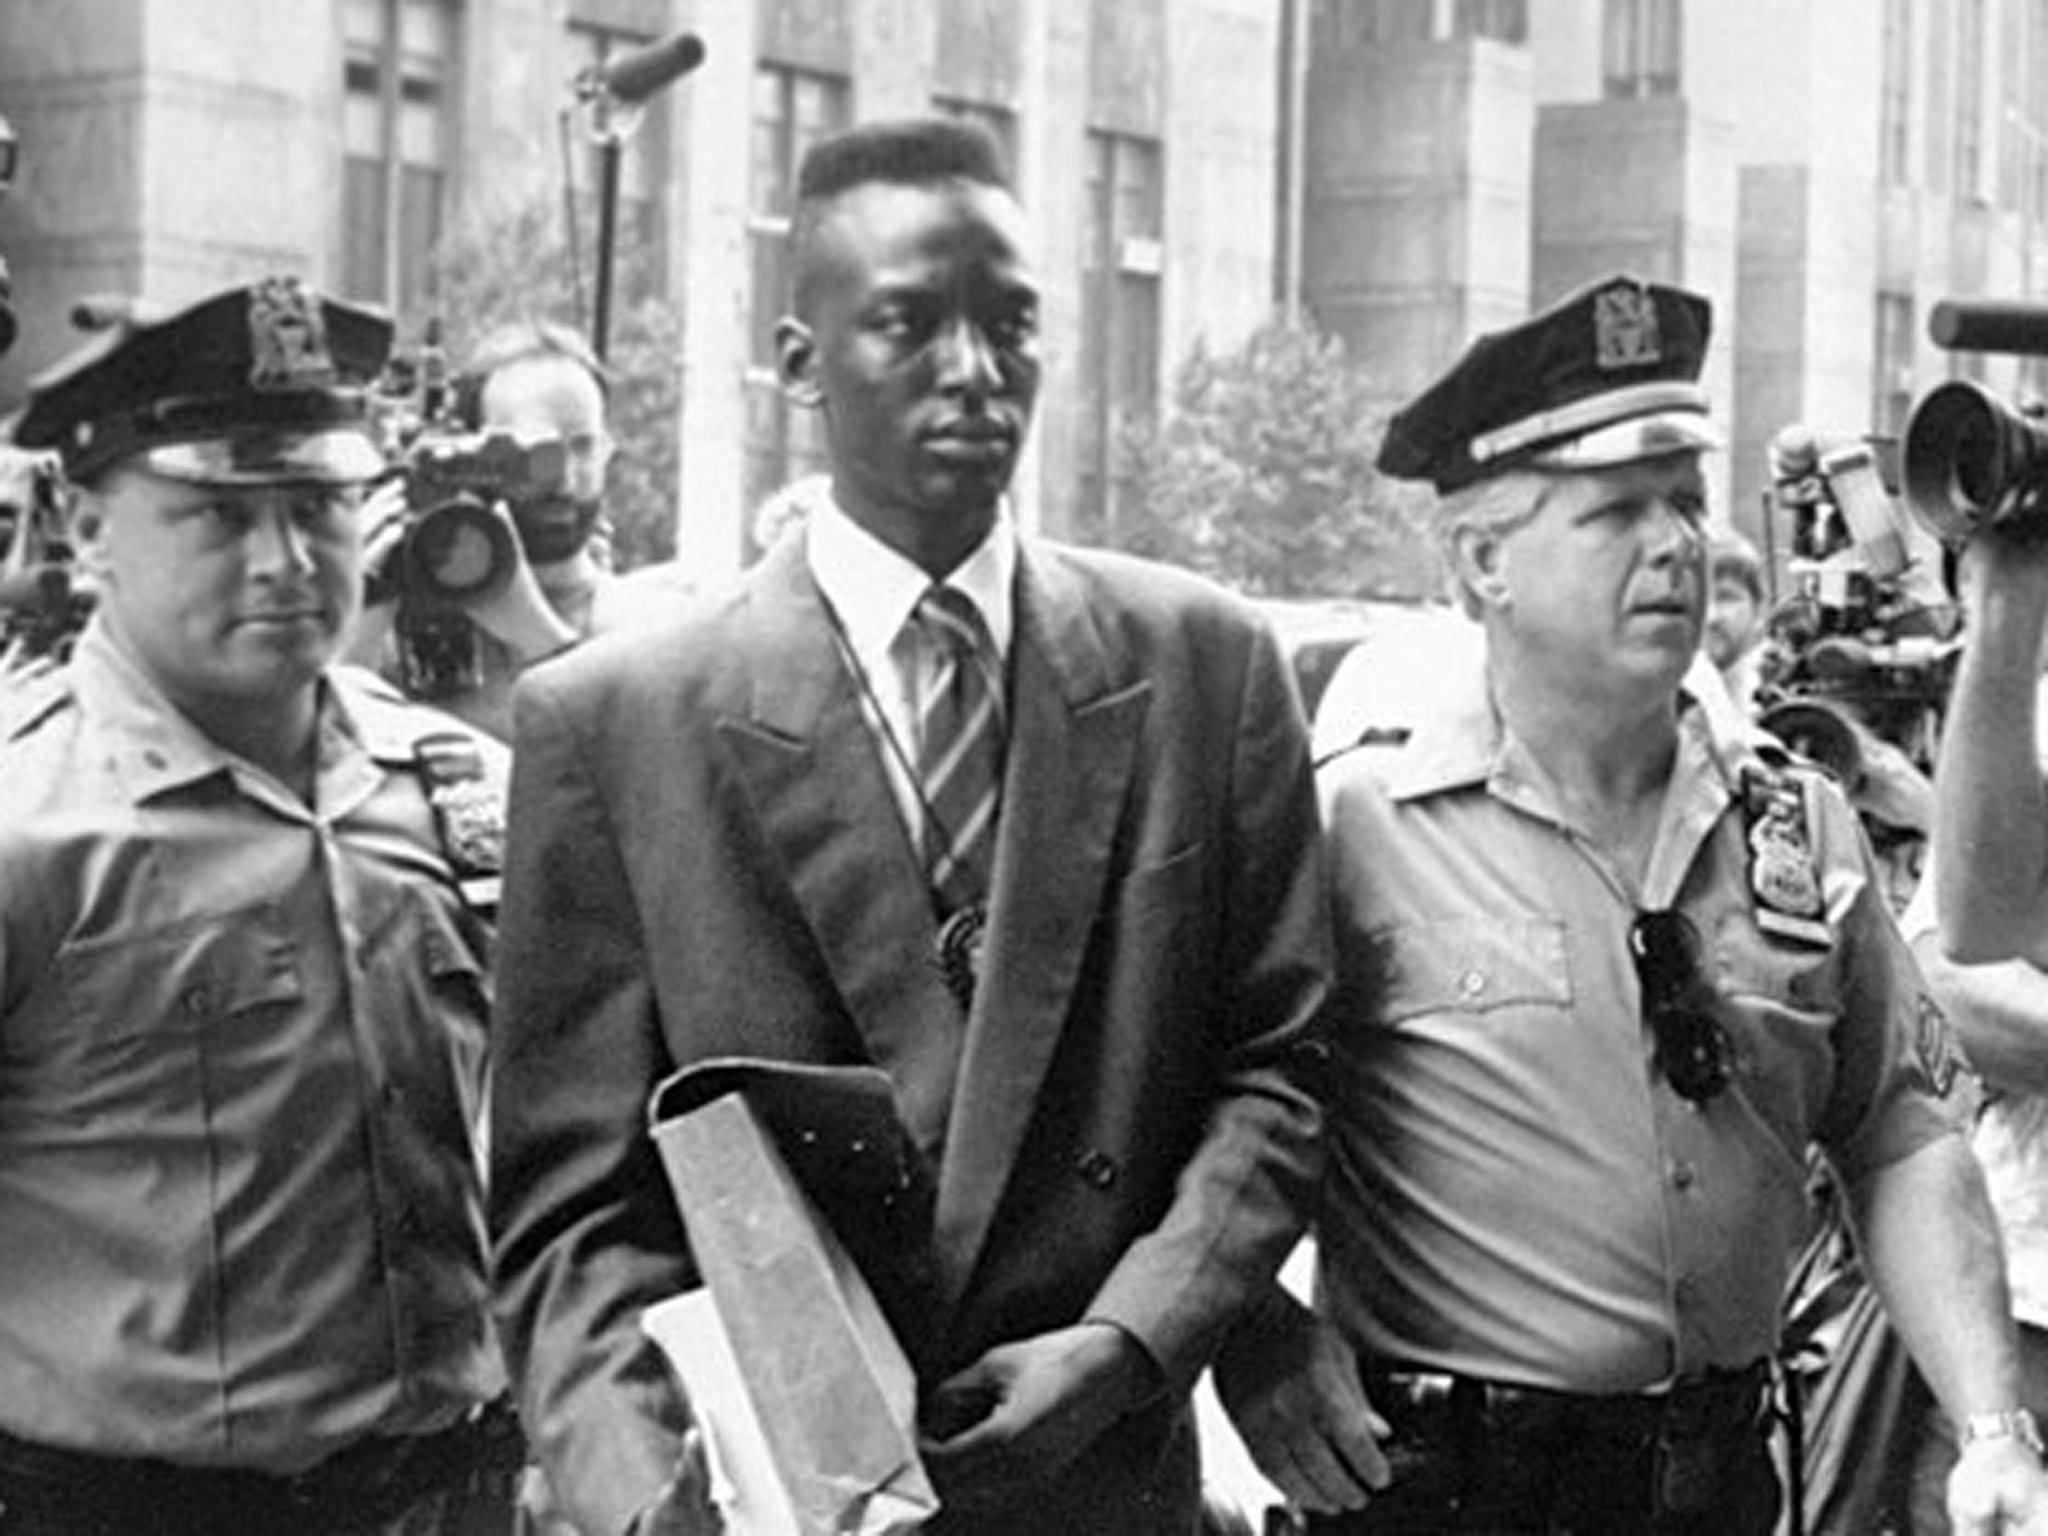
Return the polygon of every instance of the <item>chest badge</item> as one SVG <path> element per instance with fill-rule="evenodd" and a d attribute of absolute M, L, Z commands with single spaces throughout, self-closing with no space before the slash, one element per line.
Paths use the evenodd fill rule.
<path fill-rule="evenodd" d="M 1824 948 L 1832 945 L 1832 934 L 1825 921 L 1824 895 L 1807 799 L 1802 784 L 1791 775 L 1753 767 L 1744 771 L 1743 794 L 1749 861 L 1749 881 L 1759 927 L 1773 935 Z"/>

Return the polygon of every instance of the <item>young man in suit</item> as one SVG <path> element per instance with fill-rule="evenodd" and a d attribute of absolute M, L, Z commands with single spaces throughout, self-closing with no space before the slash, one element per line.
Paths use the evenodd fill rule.
<path fill-rule="evenodd" d="M 1198 1519 L 1197 1454 L 1186 1392 L 1221 1331 L 1294 1243 L 1320 1160 L 1314 1018 L 1326 985 L 1328 939 L 1305 725 L 1276 639 L 1241 603 L 1186 575 L 1021 535 L 1004 505 L 1039 383 L 1037 304 L 1018 208 L 983 134 L 938 121 L 865 126 L 815 149 L 802 172 L 794 238 L 795 304 L 779 338 L 788 393 L 822 415 L 833 493 L 729 595 L 628 646 L 600 639 L 521 683 L 497 1043 L 494 1189 L 502 1316 L 527 1418 L 554 1486 L 589 1532 L 703 1529 L 686 1405 L 638 1328 L 640 1308 L 696 1282 L 692 1260 L 644 1126 L 649 1092 L 676 1068 L 721 1055 L 881 1065 L 936 1180 L 936 1299 L 903 1341 L 921 1368 L 923 1450 L 944 1503 L 933 1531 L 1190 1532 Z M 948 768 L 926 760 L 938 738 L 954 743 Z"/>

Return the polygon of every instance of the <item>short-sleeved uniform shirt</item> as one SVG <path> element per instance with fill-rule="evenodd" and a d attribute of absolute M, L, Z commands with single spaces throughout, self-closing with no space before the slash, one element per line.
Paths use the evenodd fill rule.
<path fill-rule="evenodd" d="M 1883 899 L 1851 809 L 1813 770 L 1783 770 L 1797 797 L 1820 919 L 1790 938 L 1759 922 L 1745 772 L 1776 772 L 1726 719 L 1684 699 L 1673 774 L 1642 889 L 1572 825 L 1529 753 L 1504 732 L 1476 664 L 1401 748 L 1350 753 L 1324 770 L 1339 942 L 1339 984 L 1330 1015 L 1332 1162 L 1320 1230 L 1319 1302 L 1364 1352 L 1383 1361 L 1577 1392 L 1644 1391 L 1710 1367 L 1744 1366 L 1773 1348 L 1788 1265 L 1809 1228 L 1805 1152 L 1817 1140 L 1850 1180 L 1959 1127 L 1943 1030 Z M 1626 936 L 1638 911 L 1676 907 L 1695 925 L 1737 1061 L 1731 1086 L 1700 1108 L 1674 1094 L 1655 1065 Z"/>
<path fill-rule="evenodd" d="M 478 1136 L 486 1006 L 484 925 L 458 888 L 414 748 L 420 738 L 460 727 L 408 704 L 364 673 L 323 682 L 314 805 L 197 733 L 95 624 L 66 668 L 0 708 L 0 1266 L 0 1429 L 31 1441 L 111 1455 L 294 1472 L 367 1435 L 431 1432 L 503 1389 L 490 1327 Z M 503 784 L 501 750 L 476 741 L 484 783 Z"/>
<path fill-rule="evenodd" d="M 2025 1093 L 1989 1094 L 1972 1133 L 1972 1145 L 1984 1172 L 1987 1193 L 1999 1224 L 2014 1317 L 2034 1329 L 2048 1330 L 2048 1095 Z M 1930 863 L 1901 921 L 1910 941 L 1938 931 L 1937 883 Z M 2048 771 L 2048 689 L 2048 677 L 2037 686 L 2037 747 L 2044 773 Z M 2038 934 L 2025 960 L 2038 969 L 2048 970 L 2048 931 Z"/>

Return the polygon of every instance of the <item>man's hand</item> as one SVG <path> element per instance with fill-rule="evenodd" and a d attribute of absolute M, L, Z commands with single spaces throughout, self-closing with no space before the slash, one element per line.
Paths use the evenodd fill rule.
<path fill-rule="evenodd" d="M 1298 1508 L 1325 1515 L 1364 1508 L 1372 1492 L 1386 1487 L 1392 1474 L 1378 1441 L 1391 1433 L 1390 1426 L 1373 1410 L 1361 1383 L 1354 1352 L 1331 1325 L 1291 1301 L 1276 1301 L 1239 1327 L 1214 1364 L 1217 1395 L 1258 1469 Z"/>
<path fill-rule="evenodd" d="M 484 595 L 459 601 L 458 610 L 480 629 L 511 649 L 522 663 L 534 661 L 574 643 L 580 636 L 554 611 L 525 555 L 510 511 L 502 502 L 493 504 L 489 514 L 499 528 L 501 545 L 512 552 L 512 569 L 507 579 Z M 398 566 L 413 519 L 402 480 L 392 479 L 377 486 L 365 500 L 361 513 L 366 594 L 375 600 L 367 608 L 349 650 L 350 659 L 369 666 L 379 666 L 403 578 Z"/>
<path fill-rule="evenodd" d="M 464 601 L 462 610 L 479 627 L 512 649 L 524 663 L 538 660 L 575 643 L 580 638 L 575 629 L 555 612 L 525 555 L 511 515 L 504 503 L 498 502 L 492 505 L 492 516 L 500 522 L 513 552 L 513 569 L 504 584 L 483 596 Z"/>
<path fill-rule="evenodd" d="M 2037 1455 L 2017 1438 L 1975 1441 L 1963 1449 L 1948 1481 L 1947 1500 L 1950 1524 L 1957 1536 L 2002 1536 L 2006 1533 L 2023 1533 L 2027 1536 L 2048 1536 L 2048 1478 Z"/>
<path fill-rule="evenodd" d="M 361 530 L 363 606 L 344 646 L 344 660 L 376 672 L 386 667 L 399 587 L 397 560 L 409 521 L 404 483 L 393 477 L 374 486 L 366 495 L 357 515 Z"/>
<path fill-rule="evenodd" d="M 922 1410 L 920 1451 L 944 1503 L 979 1504 L 1015 1500 L 1048 1481 L 1157 1388 L 1157 1368 L 1136 1341 L 1114 1324 L 1088 1322 L 994 1348 L 937 1388 Z"/>

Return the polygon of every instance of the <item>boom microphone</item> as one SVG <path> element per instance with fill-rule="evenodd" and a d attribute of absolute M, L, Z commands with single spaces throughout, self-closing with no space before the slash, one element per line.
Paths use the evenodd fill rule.
<path fill-rule="evenodd" d="M 622 105 L 635 105 L 703 64 L 707 52 L 699 36 L 686 31 L 643 46 L 583 72 L 577 77 L 576 88 L 581 100 L 603 95 Z"/>
<path fill-rule="evenodd" d="M 2048 305 L 2013 301 L 1948 299 L 1936 302 L 1929 316 L 1930 339 L 1945 349 L 2048 356 Z"/>

